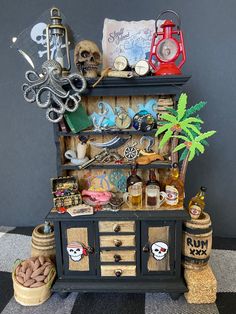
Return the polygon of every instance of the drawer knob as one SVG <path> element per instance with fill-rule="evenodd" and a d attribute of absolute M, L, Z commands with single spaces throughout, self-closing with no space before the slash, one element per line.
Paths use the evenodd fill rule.
<path fill-rule="evenodd" d="M 144 245 L 146 246 L 143 247 L 143 252 L 145 253 L 149 252 L 150 248 L 149 249 L 149 244 L 148 243 Z"/>
<path fill-rule="evenodd" d="M 115 253 L 114 258 L 115 262 L 119 262 L 121 260 L 121 256 L 120 255 L 116 255 Z"/>
<path fill-rule="evenodd" d="M 120 247 L 122 245 L 122 241 L 117 239 L 116 239 L 115 238 L 114 243 L 116 247 Z"/>
<path fill-rule="evenodd" d="M 121 230 L 121 226 L 117 224 L 115 224 L 113 228 L 114 233 L 115 232 L 119 232 Z"/>
<path fill-rule="evenodd" d="M 120 277 L 122 274 L 122 270 L 120 269 L 118 269 L 114 271 L 116 276 L 116 277 Z"/>

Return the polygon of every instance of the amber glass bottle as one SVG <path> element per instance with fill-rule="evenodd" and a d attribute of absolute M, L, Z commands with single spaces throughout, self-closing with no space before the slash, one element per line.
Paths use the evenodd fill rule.
<path fill-rule="evenodd" d="M 150 169 L 149 172 L 149 179 L 146 184 L 146 186 L 151 185 L 156 185 L 160 187 L 160 183 L 157 179 L 156 176 L 155 171 L 154 169 Z"/>
<path fill-rule="evenodd" d="M 189 203 L 188 210 L 190 215 L 192 219 L 198 219 L 201 215 L 202 214 L 205 207 L 205 193 L 207 189 L 205 189 L 207 188 L 202 186 L 196 196 L 192 197 L 192 198 Z"/>
<path fill-rule="evenodd" d="M 137 174 L 137 169 L 135 165 L 134 164 L 131 168 L 131 174 L 127 179 L 127 192 L 129 187 L 130 186 L 138 182 L 142 182 L 141 176 L 140 178 Z"/>
<path fill-rule="evenodd" d="M 166 191 L 167 196 L 165 206 L 177 206 L 175 207 L 183 206 L 184 194 L 184 186 L 183 182 L 180 178 L 179 175 L 179 171 L 178 164 L 174 163 L 172 166 L 169 176 L 166 181 L 165 191 Z"/>

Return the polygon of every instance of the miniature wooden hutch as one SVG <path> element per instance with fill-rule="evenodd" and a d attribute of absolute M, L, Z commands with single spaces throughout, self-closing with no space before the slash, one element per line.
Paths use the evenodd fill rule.
<path fill-rule="evenodd" d="M 57 279 L 52 290 L 64 294 L 72 291 L 85 292 L 168 292 L 174 300 L 187 290 L 182 274 L 181 267 L 182 223 L 188 219 L 188 213 L 182 208 L 175 209 L 143 210 L 133 211 L 121 208 L 118 212 L 101 211 L 89 216 L 71 217 L 68 213 L 60 214 L 53 210 L 47 215 L 46 219 L 54 223 L 56 246 Z M 180 95 L 182 85 L 188 81 L 189 76 L 167 76 L 165 77 L 140 77 L 129 79 L 104 79 L 94 88 L 90 87 L 94 81 L 88 81 L 87 91 L 82 100 L 83 105 L 87 108 L 89 115 L 97 109 L 96 105 L 99 100 L 104 100 L 113 106 L 118 105 L 135 107 L 137 104 L 146 102 L 149 98 L 156 98 L 161 95 L 170 95 L 175 99 Z M 55 139 L 57 150 L 57 166 L 58 176 L 65 175 L 75 175 L 81 178 L 81 173 L 86 170 L 78 170 L 77 166 L 68 164 L 64 157 L 64 152 L 68 149 L 75 149 L 77 134 L 61 132 L 56 125 L 55 130 Z M 90 248 L 88 256 L 84 256 L 80 263 L 76 263 L 69 258 L 67 251 L 67 244 L 72 241 L 80 241 Z M 135 137 L 143 136 L 143 132 L 131 129 L 124 130 L 110 133 L 106 132 L 82 131 L 81 134 L 97 137 L 105 141 L 117 135 L 129 134 Z M 150 252 L 150 244 L 157 241 L 162 241 L 168 244 L 168 251 L 164 259 L 157 261 Z M 110 171 L 114 169 L 123 169 L 130 170 L 130 163 L 123 164 L 105 163 L 107 164 L 92 163 L 86 171 Z M 157 161 L 151 164 L 138 167 L 140 175 L 147 176 L 147 170 L 151 168 L 162 169 L 168 169 L 171 164 L 171 159 L 163 162 Z M 97 152 L 95 148 L 91 148 L 90 157 L 94 156 Z M 144 133 L 154 136 L 156 129 Z M 122 146 L 118 151 L 124 149 Z"/>

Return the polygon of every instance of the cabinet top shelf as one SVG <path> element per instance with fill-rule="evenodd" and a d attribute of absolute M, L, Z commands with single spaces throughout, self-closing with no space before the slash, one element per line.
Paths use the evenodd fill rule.
<path fill-rule="evenodd" d="M 88 86 L 85 95 L 92 96 L 128 96 L 143 95 L 141 96 L 150 95 L 154 95 L 167 94 L 174 95 L 180 93 L 180 86 L 184 85 L 191 77 L 190 75 L 178 75 L 174 76 L 157 76 L 137 77 L 133 77 L 129 79 L 121 78 L 103 78 L 94 89 L 92 86 L 96 81 L 96 79 L 88 79 L 87 84 Z"/>
<path fill-rule="evenodd" d="M 117 212 L 105 211 L 99 211 L 91 215 L 71 217 L 71 215 L 67 213 L 61 214 L 53 210 L 49 212 L 49 213 L 46 217 L 47 220 L 52 221 L 56 220 L 65 221 L 74 221 L 81 220 L 79 221 L 88 220 L 92 220 L 108 219 L 121 219 L 128 220 L 126 219 L 143 220 L 166 220 L 170 219 L 179 220 L 189 220 L 189 215 L 186 210 L 182 209 L 176 209 L 174 210 L 168 209 L 166 210 L 154 210 L 150 211 L 146 210 L 131 211 L 121 210 Z"/>

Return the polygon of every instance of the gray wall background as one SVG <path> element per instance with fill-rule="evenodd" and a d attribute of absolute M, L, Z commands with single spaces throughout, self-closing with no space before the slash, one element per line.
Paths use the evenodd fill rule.
<path fill-rule="evenodd" d="M 103 22 L 106 17 L 121 20 L 129 20 L 154 19 L 163 10 L 169 8 L 177 11 L 181 15 L 187 54 L 187 61 L 184 68 L 185 74 L 192 74 L 192 78 L 184 88 L 189 96 L 189 104 L 193 104 L 200 100 L 207 100 L 208 104 L 201 114 L 204 120 L 206 130 L 215 129 L 219 132 L 210 141 L 210 146 L 204 155 L 198 157 L 190 163 L 188 170 L 186 184 L 187 197 L 195 194 L 201 184 L 208 187 L 206 210 L 210 213 L 213 222 L 214 232 L 217 236 L 236 237 L 235 222 L 236 216 L 235 203 L 236 185 L 235 181 L 236 175 L 235 159 L 236 154 L 235 143 L 235 105 L 236 93 L 235 76 L 236 72 L 235 59 L 236 51 L 235 26 L 236 2 L 232 0 L 197 0 L 159 0 L 133 1 L 135 0 L 65 1 L 33 0 L 15 1 L 1 0 L 0 21 L 2 30 L 0 36 L 1 57 L 0 86 L 0 152 L 1 156 L 0 171 L 0 225 L 18 226 L 29 225 L 35 225 L 41 223 L 52 205 L 50 191 L 50 178 L 56 176 L 56 154 L 54 145 L 52 125 L 45 118 L 45 112 L 35 106 L 25 102 L 21 90 L 21 86 L 24 81 L 24 72 L 30 68 L 19 54 L 14 50 L 9 48 L 11 42 L 11 38 L 33 23 L 44 11 L 55 5 L 61 9 L 75 33 L 79 34 L 80 39 L 90 39 L 95 41 L 101 46 Z"/>

